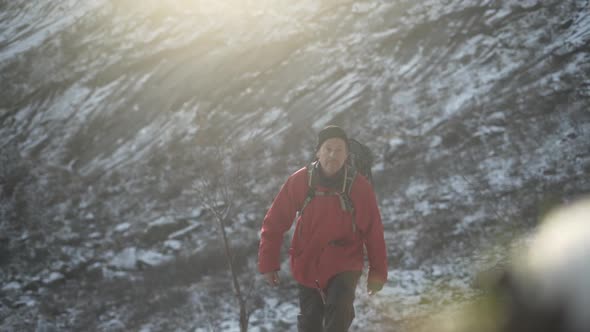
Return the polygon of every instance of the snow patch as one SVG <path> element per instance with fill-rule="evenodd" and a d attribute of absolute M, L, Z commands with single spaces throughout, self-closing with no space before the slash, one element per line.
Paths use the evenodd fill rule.
<path fill-rule="evenodd" d="M 163 216 L 153 221 L 148 224 L 148 228 L 150 227 L 166 225 L 174 224 L 176 222 L 174 218 L 170 216 Z"/>
<path fill-rule="evenodd" d="M 42 282 L 47 285 L 49 285 L 64 279 L 65 277 L 62 273 L 56 272 L 51 272 L 47 277 L 43 278 Z"/>
<path fill-rule="evenodd" d="M 129 230 L 130 226 L 131 226 L 130 223 L 126 222 L 124 223 L 122 223 L 116 226 L 114 230 L 117 232 L 125 232 L 125 231 Z"/>
<path fill-rule="evenodd" d="M 140 250 L 137 255 L 137 262 L 145 265 L 152 266 L 158 266 L 166 263 L 171 261 L 175 258 L 170 255 L 165 255 L 155 251 L 150 250 L 146 251 Z"/>
<path fill-rule="evenodd" d="M 185 227 L 185 228 L 170 234 L 168 237 L 170 239 L 176 239 L 181 238 L 187 235 L 201 226 L 201 223 L 197 222 L 192 222 L 189 226 Z"/>
<path fill-rule="evenodd" d="M 21 289 L 23 289 L 22 288 L 21 284 L 15 281 L 13 281 L 8 283 L 2 287 L 2 291 L 17 291 Z"/>
<path fill-rule="evenodd" d="M 137 250 L 135 247 L 125 249 L 113 257 L 108 264 L 107 266 L 123 270 L 132 270 L 136 269 L 138 265 L 158 266 L 168 262 L 174 259 L 174 257 L 169 255 L 165 255 L 152 250 Z"/>
<path fill-rule="evenodd" d="M 164 246 L 169 249 L 176 251 L 180 250 L 182 246 L 182 244 L 180 241 L 176 240 L 168 240 L 164 242 Z"/>
<path fill-rule="evenodd" d="M 479 209 L 478 211 L 471 215 L 464 217 L 460 222 L 456 224 L 452 232 L 453 235 L 458 235 L 462 234 L 472 226 L 476 221 L 482 221 L 486 217 L 486 213 L 483 209 Z"/>

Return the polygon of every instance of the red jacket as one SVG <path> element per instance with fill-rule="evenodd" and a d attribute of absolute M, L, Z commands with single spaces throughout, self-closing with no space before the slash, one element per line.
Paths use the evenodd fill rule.
<path fill-rule="evenodd" d="M 369 282 L 385 283 L 387 276 L 387 257 L 381 218 L 374 192 L 369 182 L 359 173 L 352 184 L 350 195 L 355 211 L 356 233 L 353 230 L 351 214 L 343 210 L 338 196 L 317 196 L 312 199 L 305 209 L 302 215 L 297 218 L 296 228 L 289 249 L 292 274 L 296 281 L 305 286 L 315 288 L 317 279 L 321 288 L 325 288 L 329 279 L 338 273 L 346 271 L 362 271 L 364 261 L 363 244 L 366 248 L 369 262 Z M 290 176 L 279 192 L 267 213 L 262 224 L 258 266 L 261 273 L 276 271 L 280 269 L 280 252 L 284 233 L 289 230 L 307 195 L 308 189 L 308 173 L 306 168 L 302 168 Z M 325 191 L 330 190 L 329 188 L 318 186 L 316 190 Z M 333 245 L 336 240 L 339 245 Z"/>

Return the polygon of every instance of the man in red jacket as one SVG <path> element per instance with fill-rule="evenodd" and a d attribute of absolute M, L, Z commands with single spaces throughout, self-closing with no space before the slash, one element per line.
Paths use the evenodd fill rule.
<path fill-rule="evenodd" d="M 299 284 L 300 313 L 298 317 L 298 330 L 308 332 L 316 331 L 335 332 L 347 331 L 353 321 L 355 289 L 363 268 L 365 246 L 369 262 L 368 289 L 370 295 L 380 291 L 387 279 L 387 256 L 381 219 L 375 195 L 371 185 L 364 176 L 355 173 L 346 161 L 348 157 L 348 141 L 346 133 L 339 126 L 328 126 L 319 132 L 315 162 L 291 175 L 281 189 L 264 218 L 259 249 L 259 270 L 270 284 L 276 287 L 279 283 L 280 253 L 284 234 L 296 219 L 296 227 L 289 250 L 292 275 Z M 346 194 L 347 178 L 353 175 L 350 191 Z M 344 209 L 347 199 L 353 209 Z"/>

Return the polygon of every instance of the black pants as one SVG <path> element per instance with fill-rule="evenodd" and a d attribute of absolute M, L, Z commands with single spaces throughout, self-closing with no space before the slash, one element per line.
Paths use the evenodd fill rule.
<path fill-rule="evenodd" d="M 321 296 L 317 288 L 308 288 L 299 284 L 299 295 L 300 313 L 298 316 L 298 332 L 347 332 L 355 316 L 353 304 L 355 296 L 355 290 L 361 273 L 355 271 L 339 273 L 329 281 L 327 287 L 324 291 L 326 296 L 326 305 L 323 304 Z"/>

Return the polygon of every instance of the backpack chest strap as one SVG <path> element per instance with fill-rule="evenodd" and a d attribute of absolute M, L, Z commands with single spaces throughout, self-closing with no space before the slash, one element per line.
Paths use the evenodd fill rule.
<path fill-rule="evenodd" d="M 338 196 L 340 202 L 341 208 L 345 211 L 351 212 L 354 210 L 351 203 L 345 193 L 334 191 L 320 191 L 310 188 L 300 210 L 299 209 L 299 214 L 302 214 L 305 209 L 314 197 L 319 197 Z"/>
<path fill-rule="evenodd" d="M 342 210 L 353 213 L 354 209 L 350 200 L 345 193 L 341 192 L 331 191 L 315 191 L 314 196 L 325 196 L 323 197 L 332 196 L 338 196 Z"/>
<path fill-rule="evenodd" d="M 346 193 L 334 191 L 323 191 L 313 190 L 313 188 L 310 188 L 308 195 L 303 203 L 302 208 L 298 211 L 298 215 L 302 215 L 304 210 L 314 197 L 319 196 L 319 197 L 338 196 L 342 210 L 350 213 L 352 222 L 352 230 L 354 234 L 357 229 L 355 218 L 355 210 L 353 205 L 349 197 Z"/>

